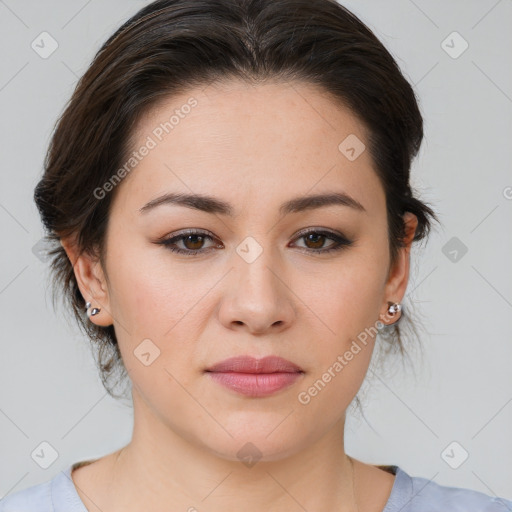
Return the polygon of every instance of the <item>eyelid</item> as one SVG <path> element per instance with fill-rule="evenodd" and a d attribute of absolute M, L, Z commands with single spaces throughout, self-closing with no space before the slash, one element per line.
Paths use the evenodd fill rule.
<path fill-rule="evenodd" d="M 344 235 L 336 231 L 318 226 L 310 226 L 300 230 L 294 235 L 294 239 L 299 238 L 311 232 L 326 234 L 330 234 L 340 238 L 344 238 L 347 242 L 349 239 Z"/>
<path fill-rule="evenodd" d="M 158 239 L 158 242 L 169 240 L 182 236 L 191 235 L 207 235 L 214 239 L 218 239 L 213 233 L 206 229 L 200 228 L 185 228 L 187 229 L 180 230 L 171 234 L 171 235 L 167 234 L 162 237 Z"/>

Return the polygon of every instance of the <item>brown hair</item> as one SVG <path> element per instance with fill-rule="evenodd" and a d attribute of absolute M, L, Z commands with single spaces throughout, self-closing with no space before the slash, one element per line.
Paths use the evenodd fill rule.
<path fill-rule="evenodd" d="M 437 219 L 432 209 L 413 195 L 409 184 L 410 166 L 420 147 L 423 136 L 423 121 L 414 92 L 391 55 L 366 25 L 344 7 L 333 0 L 157 0 L 142 9 L 124 24 L 106 41 L 81 79 L 57 124 L 46 156 L 44 174 L 35 189 L 34 198 L 44 224 L 47 241 L 56 245 L 50 252 L 54 292 L 59 292 L 88 336 L 97 343 L 96 359 L 103 384 L 111 396 L 116 397 L 110 381 L 115 375 L 126 377 L 113 326 L 101 327 L 90 322 L 85 314 L 85 302 L 78 287 L 71 263 L 59 240 L 73 235 L 79 250 L 98 257 L 104 262 L 105 233 L 111 204 L 119 186 L 102 198 L 93 193 L 114 175 L 130 151 L 130 139 L 140 116 L 164 97 L 217 80 L 235 78 L 255 82 L 267 79 L 297 80 L 317 85 L 350 110 L 362 121 L 368 132 L 367 146 L 386 195 L 391 261 L 395 260 L 404 238 L 403 212 L 412 212 L 419 219 L 414 241 L 426 238 L 430 229 L 430 218 Z M 394 350 L 405 353 L 399 326 L 395 325 L 389 333 L 382 333 Z M 409 319 L 403 311 L 401 324 Z"/>

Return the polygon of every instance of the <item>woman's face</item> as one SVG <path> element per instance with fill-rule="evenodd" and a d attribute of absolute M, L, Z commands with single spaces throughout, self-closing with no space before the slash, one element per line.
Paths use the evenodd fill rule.
<path fill-rule="evenodd" d="M 122 356 L 132 381 L 136 428 L 146 428 L 156 435 L 171 433 L 226 459 L 238 460 L 247 450 L 263 460 L 279 459 L 305 448 L 328 434 L 339 437 L 346 409 L 364 380 L 373 348 L 375 329 L 390 300 L 401 302 L 408 279 L 408 250 L 402 250 L 396 266 L 390 268 L 385 196 L 371 160 L 361 122 L 314 87 L 303 83 L 250 85 L 234 82 L 215 84 L 168 99 L 142 117 L 134 134 L 132 150 L 138 152 L 127 165 L 112 207 L 107 234 L 106 278 L 97 266 L 91 266 L 99 281 L 80 275 L 83 296 L 103 311 L 91 320 L 101 325 L 114 324 Z M 220 375 L 205 371 L 222 360 L 245 354 L 257 358 L 276 354 L 303 369 L 300 374 L 279 376 L 289 384 L 272 392 L 264 386 L 264 377 L 246 376 L 242 381 L 259 387 L 259 397 L 222 385 Z M 183 196 L 181 200 L 155 201 L 166 194 Z M 317 196 L 330 196 L 330 201 L 305 199 Z M 267 376 L 266 383 L 282 381 Z M 174 242 L 166 246 L 161 242 L 173 238 Z M 172 252 L 173 247 L 189 253 Z"/>

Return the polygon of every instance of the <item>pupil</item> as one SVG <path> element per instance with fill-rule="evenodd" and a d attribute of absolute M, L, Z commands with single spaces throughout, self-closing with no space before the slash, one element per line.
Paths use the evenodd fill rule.
<path fill-rule="evenodd" d="M 324 235 L 318 234 L 309 234 L 307 238 L 315 244 L 317 244 L 317 246 L 319 241 L 321 243 L 319 244 L 321 246 L 323 241 Z"/>
<path fill-rule="evenodd" d="M 196 239 L 202 239 L 203 237 L 199 235 L 195 235 L 193 234 L 188 236 L 185 240 L 188 246 L 188 241 L 189 243 L 191 238 L 192 240 L 192 245 L 199 243 L 199 245 L 201 244 L 202 240 L 197 241 L 199 240 Z M 188 248 L 197 249 L 201 247 L 197 247 L 193 246 Z"/>

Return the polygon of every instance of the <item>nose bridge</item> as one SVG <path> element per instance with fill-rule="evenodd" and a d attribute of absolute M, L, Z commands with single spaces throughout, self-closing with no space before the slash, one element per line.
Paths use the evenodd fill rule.
<path fill-rule="evenodd" d="M 229 286 L 229 290 L 221 304 L 221 320 L 226 325 L 245 324 L 250 331 L 263 333 L 274 325 L 283 328 L 291 324 L 294 313 L 293 305 L 291 304 L 282 263 L 279 257 L 279 251 L 272 244 L 272 237 L 268 235 L 262 235 L 248 236 L 239 243 L 235 250 L 232 261 L 233 265 Z"/>
<path fill-rule="evenodd" d="M 277 251 L 271 245 L 271 236 L 261 235 L 248 236 L 237 246 L 236 251 L 237 255 L 235 267 L 235 271 L 237 276 L 237 286 L 245 288 L 239 291 L 248 292 L 254 297 L 265 298 L 268 300 L 277 300 L 276 294 L 280 293 L 282 286 L 278 277 L 282 267 L 276 256 Z"/>

